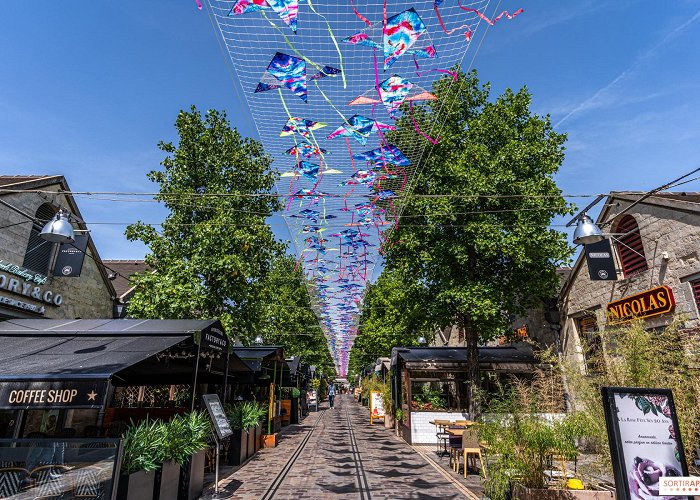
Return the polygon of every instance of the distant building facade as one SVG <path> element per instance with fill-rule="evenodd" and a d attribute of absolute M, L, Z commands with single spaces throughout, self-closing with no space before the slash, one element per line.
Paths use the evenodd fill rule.
<path fill-rule="evenodd" d="M 700 328 L 699 306 L 700 302 L 700 193 L 660 193 L 641 200 L 643 192 L 613 192 L 608 195 L 605 205 L 598 218 L 598 223 L 610 222 L 602 227 L 603 231 L 613 235 L 610 241 L 617 275 L 617 281 L 593 281 L 589 275 L 586 257 L 583 253 L 579 256 L 560 294 L 563 350 L 567 357 L 576 361 L 585 370 L 584 345 L 592 345 L 596 340 L 595 331 L 625 324 L 634 317 L 642 318 L 646 328 L 660 330 L 676 319 L 681 319 L 686 329 Z"/>
<path fill-rule="evenodd" d="M 100 318 L 112 318 L 115 292 L 91 238 L 87 238 L 87 228 L 73 197 L 69 194 L 70 188 L 63 176 L 0 176 L 0 308 L 0 320 L 19 318 L 91 319 Z M 53 217 L 61 208 L 72 215 L 72 225 L 81 238 L 86 238 L 84 251 L 72 246 L 62 249 L 60 245 L 43 240 L 39 235 L 44 224 Z M 83 261 L 79 269 L 58 259 L 61 251 L 61 259 L 67 254 L 79 254 Z"/>

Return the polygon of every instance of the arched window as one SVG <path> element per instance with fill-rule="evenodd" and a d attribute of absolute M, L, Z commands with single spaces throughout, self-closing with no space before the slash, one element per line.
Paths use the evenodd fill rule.
<path fill-rule="evenodd" d="M 635 219 L 630 215 L 625 215 L 618 223 L 615 232 L 621 236 L 616 236 L 616 245 L 625 278 L 648 269 L 642 241 L 638 225 Z"/>
<path fill-rule="evenodd" d="M 50 204 L 46 203 L 41 205 L 36 212 L 35 217 L 38 222 L 33 223 L 23 263 L 23 267 L 45 275 L 49 275 L 49 268 L 53 254 L 54 244 L 41 238 L 40 233 L 45 223 L 55 216 L 57 210 Z"/>

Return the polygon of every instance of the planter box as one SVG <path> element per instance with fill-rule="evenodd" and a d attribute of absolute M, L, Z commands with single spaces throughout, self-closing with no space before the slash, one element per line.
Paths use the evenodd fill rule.
<path fill-rule="evenodd" d="M 128 475 L 120 475 L 118 485 L 117 496 L 117 500 L 140 500 L 153 498 L 155 471 L 146 472 L 144 471 L 139 471 Z"/>
<path fill-rule="evenodd" d="M 246 433 L 240 429 L 233 429 L 233 433 L 229 438 L 229 445 L 227 459 L 227 465 L 239 465 L 245 461 L 247 457 L 247 445 L 248 445 Z"/>
<path fill-rule="evenodd" d="M 290 424 L 298 424 L 300 419 L 300 409 L 299 398 L 291 398 L 291 407 Z"/>
<path fill-rule="evenodd" d="M 389 415 L 385 414 L 384 419 L 384 424 L 386 429 L 393 429 L 394 427 L 394 417 Z"/>
<path fill-rule="evenodd" d="M 616 499 L 615 492 L 605 491 L 583 490 L 562 490 L 540 489 L 527 488 L 519 484 L 513 486 L 512 494 L 514 499 L 523 500 L 607 500 Z"/>
<path fill-rule="evenodd" d="M 261 447 L 261 441 L 260 437 L 262 434 L 262 428 L 261 424 L 258 424 L 254 429 L 254 437 L 255 435 L 254 443 L 254 453 L 257 453 Z"/>
<path fill-rule="evenodd" d="M 205 451 L 203 450 L 193 454 L 187 464 L 181 468 L 178 500 L 194 500 L 200 497 L 203 491 Z"/>
<path fill-rule="evenodd" d="M 162 464 L 161 468 L 155 471 L 155 478 L 153 492 L 153 500 L 177 500 L 179 487 L 180 467 L 173 459 Z"/>
<path fill-rule="evenodd" d="M 256 451 L 255 448 L 255 428 L 249 428 L 248 431 L 244 432 L 244 436 L 247 440 L 247 448 L 246 459 L 254 455 Z"/>
<path fill-rule="evenodd" d="M 273 434 L 263 434 L 261 437 L 261 447 L 264 448 L 272 448 L 276 447 L 277 434 Z"/>

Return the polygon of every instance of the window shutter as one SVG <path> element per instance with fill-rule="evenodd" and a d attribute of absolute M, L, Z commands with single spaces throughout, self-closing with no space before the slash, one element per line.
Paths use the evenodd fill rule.
<path fill-rule="evenodd" d="M 633 216 L 625 215 L 618 224 L 616 232 L 624 235 L 617 238 L 616 245 L 625 278 L 648 269 L 642 241 L 638 225 Z"/>

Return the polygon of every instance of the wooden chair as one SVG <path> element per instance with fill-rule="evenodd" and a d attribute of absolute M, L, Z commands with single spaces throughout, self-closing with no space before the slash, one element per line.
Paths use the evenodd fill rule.
<path fill-rule="evenodd" d="M 464 463 L 464 477 L 466 478 L 468 474 L 468 460 L 471 455 L 474 465 L 476 469 L 476 456 L 478 456 L 481 469 L 485 476 L 485 468 L 480 445 L 476 429 L 472 428 L 468 428 L 463 432 L 461 446 Z"/>
<path fill-rule="evenodd" d="M 101 478 L 102 472 L 100 468 L 95 466 L 88 466 L 74 470 L 74 478 L 75 484 L 74 497 L 77 499 L 82 499 L 97 500 L 103 498 L 104 488 L 103 482 Z"/>
<path fill-rule="evenodd" d="M 20 493 L 28 477 L 29 471 L 23 468 L 17 467 L 5 467 L 0 469 L 0 498 L 4 499 L 6 498 L 10 498 Z"/>
<path fill-rule="evenodd" d="M 445 420 L 434 420 L 433 422 L 437 429 L 436 432 L 436 454 L 443 456 L 442 454 L 447 452 L 447 443 L 450 436 L 445 432 L 445 428 L 449 426 L 449 421 Z"/>
<path fill-rule="evenodd" d="M 450 447 L 449 463 L 453 470 L 457 472 L 459 465 L 459 455 L 461 447 L 462 441 L 462 436 L 449 434 L 449 449 Z M 462 429 L 458 427 L 452 426 L 448 429 Z"/>
<path fill-rule="evenodd" d="M 63 476 L 70 468 L 60 465 L 43 465 L 33 469 L 29 475 L 30 482 L 33 486 L 32 492 L 35 496 L 35 500 L 51 500 L 61 498 L 66 492 L 71 490 L 72 486 L 68 482 Z"/>

